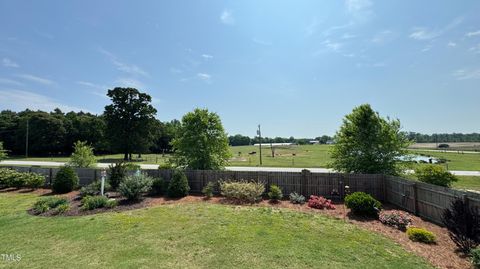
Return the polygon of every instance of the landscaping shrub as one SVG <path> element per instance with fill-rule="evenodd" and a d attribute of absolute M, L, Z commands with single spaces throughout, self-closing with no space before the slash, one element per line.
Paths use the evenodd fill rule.
<path fill-rule="evenodd" d="M 254 203 L 262 199 L 261 197 L 265 190 L 264 184 L 260 183 L 243 181 L 226 181 L 220 182 L 220 190 L 222 195 L 229 199 L 234 200 L 240 202 Z"/>
<path fill-rule="evenodd" d="M 65 166 L 60 168 L 56 175 L 55 179 L 52 186 L 53 191 L 57 193 L 66 193 L 72 191 L 78 186 L 79 180 L 79 179 L 75 171 L 72 167 L 68 166 Z"/>
<path fill-rule="evenodd" d="M 100 195 L 101 193 L 101 181 L 99 180 L 97 180 L 80 189 L 80 196 L 82 197 L 89 196 L 93 196 Z M 106 181 L 104 186 L 104 190 L 105 192 L 110 190 L 111 187 L 110 186 L 108 182 Z"/>
<path fill-rule="evenodd" d="M 381 222 L 386 225 L 394 227 L 403 231 L 410 225 L 412 220 L 410 215 L 408 213 L 401 211 L 397 210 L 393 210 L 391 211 L 384 211 L 380 212 L 379 217 L 380 222 Z"/>
<path fill-rule="evenodd" d="M 38 200 L 33 206 L 33 210 L 36 214 L 40 214 L 56 208 L 62 205 L 68 205 L 69 203 L 67 199 L 62 197 L 52 196 L 48 197 L 43 197 Z"/>
<path fill-rule="evenodd" d="M 151 188 L 150 193 L 153 195 L 159 195 L 163 194 L 166 190 L 166 183 L 162 178 L 158 177 L 153 179 Z"/>
<path fill-rule="evenodd" d="M 70 209 L 70 205 L 68 203 L 66 204 L 62 204 L 56 207 L 55 209 L 57 214 L 62 214 L 64 213 Z"/>
<path fill-rule="evenodd" d="M 435 243 L 436 239 L 435 235 L 431 232 L 423 228 L 409 227 L 406 232 L 410 240 L 417 242 L 423 242 L 421 243 L 431 244 Z"/>
<path fill-rule="evenodd" d="M 352 213 L 361 216 L 377 216 L 378 212 L 381 208 L 381 203 L 370 195 L 363 192 L 355 192 L 350 194 L 345 197 L 345 204 L 347 208 L 351 209 Z"/>
<path fill-rule="evenodd" d="M 40 174 L 28 172 L 19 172 L 15 170 L 11 169 L 2 168 L 0 171 L 0 187 L 12 187 L 17 188 L 28 187 L 34 189 L 41 187 L 45 181 L 45 177 Z"/>
<path fill-rule="evenodd" d="M 305 198 L 304 196 L 299 194 L 295 192 L 291 192 L 289 196 L 290 202 L 294 204 L 304 204 L 305 202 Z"/>
<path fill-rule="evenodd" d="M 269 197 L 271 201 L 275 202 L 282 199 L 283 198 L 283 194 L 281 188 L 276 185 L 271 185 L 270 187 L 270 191 L 268 193 L 268 197 Z"/>
<path fill-rule="evenodd" d="M 99 208 L 112 208 L 116 206 L 117 205 L 117 201 L 115 200 L 111 200 L 104 196 L 85 196 L 82 200 L 82 209 L 87 210 L 91 210 Z"/>
<path fill-rule="evenodd" d="M 45 183 L 45 178 L 43 175 L 35 173 L 30 173 L 32 172 L 28 173 L 24 173 L 25 181 L 25 187 L 28 187 L 32 189 L 36 189 L 42 187 Z"/>
<path fill-rule="evenodd" d="M 77 167 L 85 168 L 93 166 L 96 162 L 96 159 L 93 152 L 93 147 L 89 146 L 86 142 L 78 141 L 74 143 L 74 151 L 71 155 L 70 162 L 69 162 L 72 166 Z"/>
<path fill-rule="evenodd" d="M 415 171 L 415 175 L 418 180 L 427 183 L 445 187 L 450 187 L 452 183 L 458 181 L 457 177 L 448 171 L 444 166 L 436 165 L 425 165 L 418 167 Z"/>
<path fill-rule="evenodd" d="M 470 251 L 470 255 L 472 263 L 476 269 L 480 269 L 480 247 L 476 247 L 478 248 L 475 248 Z"/>
<path fill-rule="evenodd" d="M 206 196 L 207 199 L 211 199 L 209 198 L 213 197 L 213 192 L 215 187 L 215 183 L 213 182 L 208 182 L 206 186 L 202 189 L 202 193 Z"/>
<path fill-rule="evenodd" d="M 122 162 L 118 162 L 109 166 L 109 178 L 108 180 L 112 190 L 117 190 L 117 189 L 119 185 L 127 175 L 127 168 L 126 163 Z"/>
<path fill-rule="evenodd" d="M 136 200 L 140 199 L 142 194 L 150 191 L 152 184 L 152 178 L 144 174 L 136 174 L 131 176 L 127 176 L 119 185 L 118 190 L 120 194 L 129 200 Z"/>
<path fill-rule="evenodd" d="M 321 196 L 319 196 L 311 195 L 307 205 L 312 208 L 321 209 L 335 209 L 335 207 L 332 203 L 331 200 L 325 198 Z"/>
<path fill-rule="evenodd" d="M 187 196 L 190 190 L 190 188 L 188 184 L 188 180 L 184 172 L 178 169 L 173 171 L 172 179 L 170 181 L 168 188 L 168 196 L 173 198 L 177 198 Z"/>
<path fill-rule="evenodd" d="M 442 216 L 443 222 L 449 232 L 450 237 L 458 247 L 462 251 L 467 254 L 473 248 L 480 244 L 480 216 L 478 208 L 469 206 L 461 199 L 459 198 L 452 201 L 450 208 L 445 209 Z"/>

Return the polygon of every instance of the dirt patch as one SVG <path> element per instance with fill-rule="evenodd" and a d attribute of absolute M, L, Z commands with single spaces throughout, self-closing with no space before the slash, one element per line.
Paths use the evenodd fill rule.
<path fill-rule="evenodd" d="M 272 203 L 267 200 L 263 200 L 257 204 L 245 206 L 283 208 L 317 214 L 323 214 L 337 218 L 356 225 L 367 230 L 384 235 L 400 245 L 406 250 L 422 257 L 438 268 L 453 269 L 458 269 L 473 268 L 468 258 L 458 252 L 456 246 L 449 236 L 447 229 L 412 215 L 412 226 L 425 228 L 435 234 L 437 238 L 437 243 L 431 245 L 415 242 L 408 239 L 406 233 L 392 227 L 384 225 L 376 219 L 360 218 L 350 214 L 350 210 L 345 208 L 343 204 L 336 204 L 336 209 L 332 210 L 321 210 L 309 208 L 306 204 L 303 205 L 293 204 L 288 201 L 279 201 L 276 203 Z M 61 215 L 64 216 L 74 216 L 89 215 L 107 212 L 118 212 L 135 209 L 172 204 L 197 203 L 232 204 L 231 202 L 221 197 L 213 197 L 207 200 L 202 196 L 190 195 L 186 197 L 178 199 L 172 199 L 164 197 L 145 197 L 141 200 L 136 202 L 130 202 L 120 197 L 118 194 L 110 193 L 110 196 L 118 200 L 118 206 L 112 209 L 103 208 L 87 211 L 81 209 L 81 201 L 78 196 L 78 192 L 72 192 L 61 196 L 67 197 L 70 201 L 70 210 Z M 36 190 L 31 193 L 42 195 L 51 195 L 50 190 Z M 389 205 L 385 205 L 383 210 L 399 210 L 399 209 Z M 40 215 L 43 216 L 53 216 L 48 212 Z M 17 192 L 21 193 L 21 190 L 8 191 L 11 192 Z M 29 213 L 34 214 L 30 209 Z"/>

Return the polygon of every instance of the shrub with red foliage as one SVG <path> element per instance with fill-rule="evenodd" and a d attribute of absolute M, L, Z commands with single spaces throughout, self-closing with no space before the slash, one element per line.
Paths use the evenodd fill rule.
<path fill-rule="evenodd" d="M 308 206 L 312 208 L 321 209 L 335 209 L 335 207 L 332 203 L 332 201 L 321 196 L 319 196 L 311 195 L 309 200 L 308 201 Z"/>

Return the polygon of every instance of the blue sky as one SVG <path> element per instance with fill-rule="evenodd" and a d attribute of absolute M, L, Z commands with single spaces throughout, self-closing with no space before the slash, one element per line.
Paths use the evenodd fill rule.
<path fill-rule="evenodd" d="M 338 129 L 343 116 L 362 103 L 369 103 L 382 115 L 400 119 L 405 130 L 427 133 L 440 132 L 480 132 L 480 1 L 385 1 L 363 0 L 335 1 L 73 1 L 12 1 L 2 0 L 0 7 L 0 109 L 22 110 L 26 108 L 48 110 L 59 107 L 63 110 L 84 110 L 100 114 L 108 101 L 104 96 L 107 89 L 117 86 L 132 86 L 151 94 L 160 120 L 176 119 L 196 107 L 205 107 L 220 114 L 227 132 L 254 136 L 257 124 L 261 123 L 264 136 L 314 137 L 324 134 L 332 134 Z"/>

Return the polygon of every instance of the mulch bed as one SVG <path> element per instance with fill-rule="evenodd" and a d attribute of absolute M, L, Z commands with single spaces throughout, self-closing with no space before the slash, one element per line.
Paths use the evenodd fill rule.
<path fill-rule="evenodd" d="M 276 203 L 272 203 L 266 200 L 250 206 L 261 207 L 266 207 L 285 208 L 304 212 L 325 214 L 354 224 L 362 228 L 384 235 L 402 246 L 406 250 L 422 257 L 438 268 L 453 269 L 458 269 L 473 268 L 467 257 L 457 251 L 457 247 L 448 235 L 447 229 L 412 215 L 412 226 L 425 228 L 435 234 L 437 238 L 437 244 L 425 244 L 411 241 L 404 232 L 389 226 L 384 225 L 380 221 L 373 219 L 359 218 L 350 214 L 350 210 L 345 208 L 343 204 L 336 204 L 336 209 L 332 210 L 321 210 L 309 208 L 306 204 L 303 205 L 293 204 L 288 201 L 280 201 Z M 64 216 L 72 216 L 89 215 L 107 212 L 115 212 L 169 204 L 194 203 L 204 203 L 227 204 L 232 205 L 232 203 L 221 197 L 214 197 L 208 200 L 201 196 L 190 195 L 180 199 L 172 199 L 164 197 L 146 197 L 142 200 L 134 203 L 128 202 L 114 193 L 109 194 L 117 199 L 119 203 L 117 207 L 110 209 L 103 208 L 87 211 L 80 208 L 81 201 L 78 197 L 78 192 L 73 192 L 63 195 L 70 200 L 70 210 L 61 215 Z M 22 193 L 29 192 L 45 196 L 52 195 L 50 190 L 44 190 L 40 189 L 35 191 L 13 190 L 2 190 L 0 193 L 5 192 L 15 192 Z M 390 205 L 384 205 L 384 210 L 400 210 Z M 40 216 L 51 216 L 52 214 L 47 212 Z M 34 214 L 30 209 L 29 214 Z"/>

